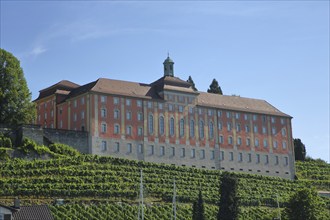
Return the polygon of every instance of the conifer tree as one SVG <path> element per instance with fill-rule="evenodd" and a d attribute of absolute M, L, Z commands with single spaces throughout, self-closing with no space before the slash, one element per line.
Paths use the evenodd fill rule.
<path fill-rule="evenodd" d="M 31 93 L 30 93 L 21 67 L 18 59 L 10 53 L 5 50 L 0 48 L 0 123 L 11 125 L 16 125 L 24 123 L 31 123 L 35 116 L 35 105 L 31 101 Z"/>
<path fill-rule="evenodd" d="M 294 139 L 294 148 L 295 156 L 295 160 L 304 161 L 306 156 L 306 150 L 305 146 L 300 139 Z"/>
<path fill-rule="evenodd" d="M 210 88 L 206 91 L 209 93 L 213 93 L 223 95 L 223 93 L 220 86 L 219 85 L 218 81 L 215 79 L 214 78 L 211 84 L 210 83 Z"/>
<path fill-rule="evenodd" d="M 205 220 L 204 209 L 204 202 L 202 197 L 202 193 L 200 190 L 199 193 L 198 200 L 194 202 L 193 207 L 193 215 L 192 220 Z"/>
<path fill-rule="evenodd" d="M 226 172 L 227 173 L 224 173 L 221 179 L 221 184 L 220 186 L 221 194 L 219 206 L 219 210 L 217 218 L 219 220 L 234 220 L 238 219 L 238 215 L 239 209 L 238 204 L 237 189 L 238 181 L 236 177 Z"/>
<path fill-rule="evenodd" d="M 191 84 L 194 91 L 198 91 L 196 87 L 195 88 L 195 84 L 191 76 L 190 75 L 187 81 L 188 82 Z"/>

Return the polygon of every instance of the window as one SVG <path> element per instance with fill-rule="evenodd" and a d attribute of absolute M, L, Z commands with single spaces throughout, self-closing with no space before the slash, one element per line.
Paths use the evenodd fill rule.
<path fill-rule="evenodd" d="M 245 132 L 250 132 L 250 127 L 247 123 L 245 126 Z"/>
<path fill-rule="evenodd" d="M 226 111 L 228 112 L 226 112 L 226 117 L 229 118 L 231 118 L 231 112 Z"/>
<path fill-rule="evenodd" d="M 228 144 L 232 145 L 233 144 L 233 140 L 232 136 L 229 136 L 228 139 Z"/>
<path fill-rule="evenodd" d="M 131 99 L 126 99 L 126 106 L 131 106 Z"/>
<path fill-rule="evenodd" d="M 74 100 L 74 108 L 78 107 L 77 106 L 77 100 Z"/>
<path fill-rule="evenodd" d="M 116 109 L 114 111 L 114 118 L 117 119 L 119 118 L 119 111 L 120 110 Z"/>
<path fill-rule="evenodd" d="M 126 129 L 126 135 L 131 135 L 132 133 L 132 127 L 131 126 L 127 126 Z"/>
<path fill-rule="evenodd" d="M 278 165 L 279 161 L 279 160 L 278 156 L 275 156 L 275 165 Z"/>
<path fill-rule="evenodd" d="M 101 96 L 100 99 L 101 99 L 101 103 L 105 103 L 106 101 L 106 96 Z"/>
<path fill-rule="evenodd" d="M 251 162 L 252 161 L 252 157 L 250 152 L 248 155 L 248 162 Z"/>
<path fill-rule="evenodd" d="M 219 138 L 220 143 L 223 144 L 224 143 L 224 139 L 222 135 L 220 135 Z"/>
<path fill-rule="evenodd" d="M 254 125 L 254 133 L 258 133 L 258 126 L 256 125 Z"/>
<path fill-rule="evenodd" d="M 203 109 L 202 108 L 198 108 L 198 112 L 200 116 L 203 112 Z"/>
<path fill-rule="evenodd" d="M 191 158 L 195 158 L 195 149 L 191 149 Z"/>
<path fill-rule="evenodd" d="M 82 119 L 86 118 L 83 116 L 85 115 L 83 110 L 82 112 L 81 110 L 81 119 Z"/>
<path fill-rule="evenodd" d="M 183 106 L 179 106 L 179 112 L 181 112 L 182 114 L 183 110 Z"/>
<path fill-rule="evenodd" d="M 231 131 L 231 126 L 232 128 L 231 123 L 231 122 L 227 122 L 227 131 Z"/>
<path fill-rule="evenodd" d="M 257 138 L 255 138 L 255 147 L 259 147 L 259 139 Z"/>
<path fill-rule="evenodd" d="M 243 161 L 243 155 L 244 154 L 240 153 L 238 155 L 238 161 L 241 162 Z"/>
<path fill-rule="evenodd" d="M 127 143 L 127 153 L 132 153 L 132 144 L 131 143 Z"/>
<path fill-rule="evenodd" d="M 138 144 L 138 153 L 142 154 L 143 152 L 143 145 L 142 144 Z"/>
<path fill-rule="evenodd" d="M 282 125 L 285 124 L 285 119 L 283 118 L 280 119 Z"/>
<path fill-rule="evenodd" d="M 180 137 L 183 137 L 184 135 L 184 119 L 182 119 L 184 118 L 180 119 L 179 128 Z"/>
<path fill-rule="evenodd" d="M 120 128 L 119 124 L 115 124 L 114 127 L 114 134 L 119 134 L 120 130 Z"/>
<path fill-rule="evenodd" d="M 163 104 L 162 103 L 158 103 L 158 107 L 161 111 L 163 108 Z"/>
<path fill-rule="evenodd" d="M 180 156 L 181 158 L 185 157 L 185 148 L 181 148 L 180 152 Z"/>
<path fill-rule="evenodd" d="M 287 166 L 288 164 L 288 157 L 284 157 L 284 165 Z"/>
<path fill-rule="evenodd" d="M 165 147 L 164 146 L 160 146 L 160 153 L 159 151 L 160 156 L 164 156 L 165 154 Z"/>
<path fill-rule="evenodd" d="M 132 116 L 131 115 L 131 111 L 127 111 L 126 114 L 126 118 L 127 120 L 131 120 Z"/>
<path fill-rule="evenodd" d="M 61 108 L 60 107 L 59 114 L 62 115 L 63 109 Z"/>
<path fill-rule="evenodd" d="M 275 117 L 271 117 L 271 123 L 275 123 L 276 122 Z"/>
<path fill-rule="evenodd" d="M 101 151 L 103 152 L 107 150 L 107 142 L 106 141 L 102 141 L 101 144 Z"/>
<path fill-rule="evenodd" d="M 210 121 L 209 124 L 209 138 L 212 139 L 213 139 L 214 135 L 214 126 L 212 121 Z"/>
<path fill-rule="evenodd" d="M 262 133 L 265 134 L 267 133 L 267 130 L 265 126 L 262 126 Z"/>
<path fill-rule="evenodd" d="M 241 127 L 240 123 L 236 123 L 236 131 L 239 132 L 241 131 Z"/>
<path fill-rule="evenodd" d="M 229 152 L 229 160 L 232 161 L 234 160 L 233 152 Z"/>
<path fill-rule="evenodd" d="M 119 104 L 119 98 L 118 97 L 114 97 L 113 100 L 113 101 L 115 105 Z"/>
<path fill-rule="evenodd" d="M 242 143 L 242 141 L 241 137 L 238 137 L 237 140 L 237 145 L 241 145 Z"/>
<path fill-rule="evenodd" d="M 218 110 L 220 111 L 217 111 L 218 118 L 219 117 L 223 116 L 222 115 L 222 111 Z"/>
<path fill-rule="evenodd" d="M 138 136 L 142 136 L 143 134 L 143 128 L 142 127 L 138 127 Z"/>
<path fill-rule="evenodd" d="M 154 153 L 154 146 L 153 145 L 149 145 L 148 152 L 149 155 L 153 155 Z"/>
<path fill-rule="evenodd" d="M 224 159 L 224 151 L 221 151 L 220 154 L 219 160 L 223 161 Z"/>
<path fill-rule="evenodd" d="M 276 133 L 276 127 L 272 127 L 272 134 L 275 135 Z"/>
<path fill-rule="evenodd" d="M 219 122 L 218 125 L 218 130 L 222 130 L 222 122 Z"/>
<path fill-rule="evenodd" d="M 151 134 L 153 134 L 154 129 L 153 125 L 154 125 L 153 119 L 153 115 L 151 114 L 149 114 L 148 123 L 148 127 L 150 135 Z"/>
<path fill-rule="evenodd" d="M 47 119 L 47 113 L 45 111 L 44 115 L 44 119 Z"/>
<path fill-rule="evenodd" d="M 263 141 L 263 145 L 266 149 L 268 146 L 268 141 L 269 140 L 265 139 Z"/>
<path fill-rule="evenodd" d="M 150 101 L 148 101 L 147 106 L 150 110 L 153 106 L 153 103 Z"/>
<path fill-rule="evenodd" d="M 267 119 L 266 115 L 262 115 L 262 122 L 265 123 L 266 123 Z"/>
<path fill-rule="evenodd" d="M 204 122 L 201 120 L 200 119 L 199 126 L 199 134 L 200 138 L 204 138 Z"/>
<path fill-rule="evenodd" d="M 195 135 L 195 131 L 194 128 L 195 130 L 194 126 L 195 128 L 194 124 L 194 120 L 190 120 L 190 125 L 189 129 L 190 137 L 194 137 Z"/>
<path fill-rule="evenodd" d="M 143 120 L 143 116 L 142 112 L 138 112 L 137 115 L 137 117 L 138 121 L 142 121 Z"/>
<path fill-rule="evenodd" d="M 172 116 L 170 119 L 170 128 L 169 126 L 170 132 L 169 131 L 170 135 L 170 136 L 174 136 L 174 119 Z"/>
<path fill-rule="evenodd" d="M 278 144 L 277 140 L 274 140 L 273 143 L 273 148 L 278 148 Z"/>
<path fill-rule="evenodd" d="M 210 160 L 214 160 L 215 158 L 215 152 L 216 151 L 212 150 L 210 152 Z"/>
<path fill-rule="evenodd" d="M 282 141 L 282 148 L 285 149 L 287 148 L 287 142 L 286 141 Z"/>
<path fill-rule="evenodd" d="M 246 138 L 246 146 L 250 146 L 250 142 L 251 144 L 250 138 Z"/>
<path fill-rule="evenodd" d="M 240 113 L 236 113 L 235 116 L 236 119 L 240 119 Z"/>
<path fill-rule="evenodd" d="M 171 147 L 171 156 L 175 157 L 173 156 L 175 156 L 175 148 L 173 147 Z"/>
<path fill-rule="evenodd" d="M 256 163 L 260 163 L 260 155 L 258 153 L 256 156 Z"/>
<path fill-rule="evenodd" d="M 60 128 L 63 128 L 63 121 L 61 119 L 60 124 Z"/>
<path fill-rule="evenodd" d="M 54 111 L 52 109 L 51 111 L 51 117 L 55 116 L 54 115 Z"/>
<path fill-rule="evenodd" d="M 107 125 L 104 123 L 101 124 L 101 129 L 102 133 L 105 133 L 107 129 Z"/>
<path fill-rule="evenodd" d="M 168 106 L 169 111 L 173 111 L 173 106 L 174 105 L 170 104 Z"/>
<path fill-rule="evenodd" d="M 286 135 L 286 128 L 282 128 L 281 133 L 283 134 L 281 135 L 285 137 Z"/>
<path fill-rule="evenodd" d="M 103 108 L 101 110 L 101 117 L 105 118 L 106 116 L 106 110 L 107 109 Z"/>
<path fill-rule="evenodd" d="M 142 100 L 137 100 L 137 107 L 142 107 Z"/>
<path fill-rule="evenodd" d="M 250 116 L 249 118 L 249 114 L 244 114 L 244 120 L 249 120 Z"/>
<path fill-rule="evenodd" d="M 202 149 L 200 151 L 200 159 L 204 159 L 205 157 L 205 151 L 206 150 Z"/>
<path fill-rule="evenodd" d="M 85 101 L 85 98 L 83 97 L 81 97 L 80 101 L 81 105 L 84 105 Z"/>
<path fill-rule="evenodd" d="M 194 113 L 194 111 L 193 107 L 189 107 L 189 113 L 192 114 Z"/>
<path fill-rule="evenodd" d="M 269 156 L 267 155 L 265 155 L 265 164 L 268 164 L 269 162 Z"/>
<path fill-rule="evenodd" d="M 257 115 L 253 115 L 253 121 L 256 121 L 257 119 Z"/>
<path fill-rule="evenodd" d="M 165 117 L 161 116 L 159 118 L 159 131 L 161 135 L 164 135 L 164 118 Z"/>
<path fill-rule="evenodd" d="M 77 121 L 77 113 L 74 113 L 74 121 Z"/>
<path fill-rule="evenodd" d="M 209 109 L 208 112 L 208 116 L 212 116 L 213 114 L 213 110 Z"/>
<path fill-rule="evenodd" d="M 119 142 L 115 142 L 114 145 L 114 152 L 119 152 L 120 150 L 120 143 Z"/>

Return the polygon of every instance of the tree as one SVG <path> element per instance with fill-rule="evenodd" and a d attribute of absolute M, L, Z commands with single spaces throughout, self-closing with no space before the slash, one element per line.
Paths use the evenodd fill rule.
<path fill-rule="evenodd" d="M 206 91 L 209 93 L 213 93 L 223 95 L 221 88 L 219 85 L 217 80 L 215 79 L 213 79 L 212 83 L 210 84 L 210 88 Z"/>
<path fill-rule="evenodd" d="M 234 220 L 238 219 L 238 215 L 239 209 L 238 204 L 237 189 L 238 181 L 236 177 L 226 172 L 227 173 L 224 173 L 221 179 L 221 183 L 220 188 L 221 194 L 219 206 L 219 210 L 217 218 L 219 220 Z"/>
<path fill-rule="evenodd" d="M 294 146 L 295 156 L 295 160 L 304 161 L 306 157 L 306 150 L 305 146 L 301 141 L 300 139 L 294 139 Z"/>
<path fill-rule="evenodd" d="M 316 191 L 312 189 L 304 188 L 306 189 L 301 189 L 296 192 L 290 199 L 287 207 L 285 211 L 288 216 L 289 220 L 300 220 L 302 219 L 307 220 L 326 219 L 328 218 L 323 218 L 325 214 L 326 216 L 324 205 L 319 196 L 318 196 Z"/>
<path fill-rule="evenodd" d="M 201 191 L 199 191 L 199 193 L 198 200 L 193 203 L 193 215 L 192 220 L 203 220 L 205 219 L 204 210 L 204 202 L 203 200 Z"/>
<path fill-rule="evenodd" d="M 198 91 L 196 87 L 195 88 L 195 84 L 191 76 L 190 75 L 187 81 L 188 82 L 191 84 L 194 91 Z"/>
<path fill-rule="evenodd" d="M 12 125 L 16 125 L 24 123 L 31 123 L 35 116 L 35 105 L 31 101 L 31 94 L 29 91 L 19 60 L 10 53 L 0 48 L 0 123 Z"/>

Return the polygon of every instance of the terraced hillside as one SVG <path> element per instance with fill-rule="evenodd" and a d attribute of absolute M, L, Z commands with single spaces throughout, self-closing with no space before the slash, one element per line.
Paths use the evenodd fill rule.
<path fill-rule="evenodd" d="M 11 204 L 12 198 L 18 196 L 22 200 L 22 204 L 35 203 L 44 203 L 53 204 L 54 199 L 63 198 L 66 205 L 51 205 L 51 209 L 56 219 L 136 219 L 140 176 L 140 170 L 142 170 L 144 190 L 146 219 L 168 219 L 171 214 L 171 206 L 173 191 L 173 183 L 175 179 L 176 185 L 178 219 L 190 219 L 192 210 L 192 203 L 196 200 L 199 190 L 202 191 L 208 219 L 215 219 L 218 209 L 217 205 L 220 197 L 219 189 L 222 172 L 218 171 L 157 164 L 107 157 L 102 157 L 90 155 L 82 155 L 69 152 L 69 156 L 58 156 L 59 152 L 64 152 L 59 148 L 53 148 L 53 153 L 57 158 L 45 160 L 34 160 L 12 159 L 0 162 L 0 203 Z M 285 207 L 290 196 L 297 190 L 304 187 L 311 187 L 314 183 L 312 179 L 292 181 L 280 178 L 239 173 L 235 173 L 239 181 L 238 193 L 240 198 L 240 219 L 271 219 L 276 216 L 277 208 L 276 194 L 278 196 L 280 206 Z M 319 185 L 322 189 L 329 190 L 329 175 L 319 175 L 326 176 Z M 298 170 L 304 167 L 313 167 L 298 163 Z M 324 169 L 321 173 L 327 172 L 329 164 Z M 306 172 L 299 172 L 300 177 L 303 177 Z M 329 198 L 325 200 L 329 208 Z"/>

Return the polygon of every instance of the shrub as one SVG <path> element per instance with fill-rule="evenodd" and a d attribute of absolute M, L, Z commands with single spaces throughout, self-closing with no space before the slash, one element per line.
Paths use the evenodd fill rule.
<path fill-rule="evenodd" d="M 51 144 L 49 147 L 50 150 L 55 153 L 63 155 L 72 156 L 77 156 L 81 154 L 75 149 L 67 145 L 58 143 L 54 143 L 56 144 Z"/>

